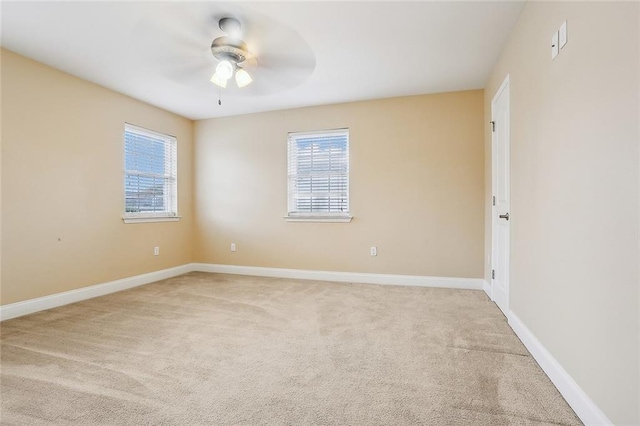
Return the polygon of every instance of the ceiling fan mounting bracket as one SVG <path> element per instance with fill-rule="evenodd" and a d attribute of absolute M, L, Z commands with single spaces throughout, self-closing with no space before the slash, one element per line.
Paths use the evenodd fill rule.
<path fill-rule="evenodd" d="M 219 20 L 219 28 L 223 31 L 229 34 L 238 36 L 241 28 L 240 20 L 232 17 L 226 17 Z"/>

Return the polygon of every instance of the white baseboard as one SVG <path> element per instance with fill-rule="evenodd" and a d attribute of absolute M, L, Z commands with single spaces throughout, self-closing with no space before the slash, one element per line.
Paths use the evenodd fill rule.
<path fill-rule="evenodd" d="M 525 346 L 568 403 L 585 425 L 611 425 L 613 424 L 552 355 L 515 314 L 511 311 L 509 315 L 508 323 Z"/>
<path fill-rule="evenodd" d="M 448 288 L 482 290 L 484 280 L 476 278 L 459 278 L 385 274 L 342 272 L 306 270 L 260 267 L 197 263 L 193 264 L 193 271 L 269 277 L 345 282 L 373 284 Z"/>
<path fill-rule="evenodd" d="M 491 282 L 487 282 L 486 280 L 483 280 L 483 289 L 485 293 L 486 293 L 490 300 L 493 300 L 492 293 L 492 287 Z"/>
<path fill-rule="evenodd" d="M 53 308 L 100 296 L 135 287 L 186 273 L 192 271 L 192 263 L 175 267 L 99 284 L 68 291 L 51 295 L 28 300 L 0 306 L 0 321 L 10 319 L 44 310 Z"/>
<path fill-rule="evenodd" d="M 196 263 L 191 263 L 171 268 L 77 289 L 42 297 L 0 306 L 0 321 L 9 319 L 120 291 L 194 271 L 272 277 L 361 283 L 395 285 L 434 287 L 481 290 L 483 286 L 483 279 L 418 276 L 320 271 L 259 267 Z"/>

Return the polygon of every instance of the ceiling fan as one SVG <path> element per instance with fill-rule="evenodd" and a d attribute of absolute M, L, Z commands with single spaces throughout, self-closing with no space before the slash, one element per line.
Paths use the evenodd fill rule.
<path fill-rule="evenodd" d="M 256 58 L 251 55 L 245 42 L 240 39 L 241 31 L 241 25 L 240 21 L 232 17 L 225 17 L 219 20 L 219 28 L 229 35 L 215 38 L 212 42 L 211 47 L 211 51 L 213 55 L 219 62 L 213 75 L 210 81 L 220 87 L 226 88 L 228 80 L 235 74 L 235 80 L 238 88 L 242 88 L 250 84 L 254 80 L 251 76 L 244 68 L 251 59 L 256 64 Z"/>
<path fill-rule="evenodd" d="M 299 86 L 311 76 L 316 66 L 316 57 L 311 47 L 295 29 L 275 17 L 262 14 L 257 4 L 218 2 L 189 2 L 190 7 L 185 7 L 183 2 L 175 2 L 144 19 L 136 26 L 136 40 L 142 54 L 151 60 L 157 70 L 171 82 L 195 91 L 225 88 L 228 97 L 262 96 L 274 94 Z"/>

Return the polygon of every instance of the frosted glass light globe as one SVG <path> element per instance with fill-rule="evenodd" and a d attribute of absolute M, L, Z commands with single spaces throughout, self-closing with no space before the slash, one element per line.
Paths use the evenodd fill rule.
<path fill-rule="evenodd" d="M 225 60 L 220 62 L 216 68 L 216 73 L 220 79 L 227 80 L 233 75 L 233 73 L 234 69 L 232 64 L 228 61 Z"/>

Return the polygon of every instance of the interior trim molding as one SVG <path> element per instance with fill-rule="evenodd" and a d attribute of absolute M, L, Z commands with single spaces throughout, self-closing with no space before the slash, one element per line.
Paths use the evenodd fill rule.
<path fill-rule="evenodd" d="M 41 297 L 0 306 L 0 321 L 6 320 L 116 292 L 176 276 L 193 271 L 242 275 L 284 278 L 372 284 L 447 288 L 481 290 L 486 283 L 484 279 L 381 274 L 306 270 L 245 266 L 199 263 L 190 263 L 179 266 L 85 287 Z"/>
<path fill-rule="evenodd" d="M 130 216 L 128 217 L 123 217 L 122 219 L 125 224 L 140 223 L 147 223 L 168 222 L 176 222 L 180 220 L 183 216 L 170 216 L 148 217 L 136 217 Z"/>
<path fill-rule="evenodd" d="M 179 266 L 143 274 L 108 282 L 36 298 L 10 304 L 0 306 L 0 321 L 18 317 L 37 312 L 73 303 L 124 290 L 186 273 L 192 271 L 192 263 Z"/>
<path fill-rule="evenodd" d="M 486 293 L 490 300 L 493 300 L 492 293 L 492 286 L 490 281 L 484 280 L 483 281 L 483 289 L 485 293 Z"/>
<path fill-rule="evenodd" d="M 511 327 L 537 362 L 584 424 L 589 425 L 611 425 L 613 424 L 599 408 L 554 357 L 517 316 L 513 311 L 510 311 L 508 322 Z"/>
<path fill-rule="evenodd" d="M 482 290 L 484 280 L 479 278 L 460 278 L 386 274 L 343 272 L 290 269 L 264 267 L 229 265 L 200 263 L 196 263 L 192 265 L 194 271 L 243 275 L 314 280 L 389 285 L 397 285 L 427 287 L 436 287 L 462 289 Z"/>

